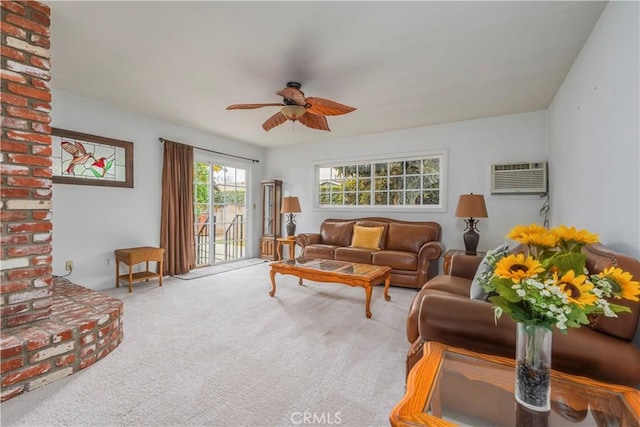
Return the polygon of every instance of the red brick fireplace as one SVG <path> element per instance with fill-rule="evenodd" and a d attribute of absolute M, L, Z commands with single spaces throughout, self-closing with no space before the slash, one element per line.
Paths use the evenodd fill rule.
<path fill-rule="evenodd" d="M 0 312 L 2 332 L 0 342 L 1 401 L 69 375 L 99 360 L 115 348 L 122 340 L 122 301 L 52 276 L 52 231 L 51 212 L 52 180 L 50 111 L 51 107 L 50 8 L 42 3 L 31 1 L 3 1 L 1 5 L 1 106 L 2 112 L 0 148 L 1 152 L 0 174 L 1 184 L 0 218 L 2 227 L 0 256 Z"/>

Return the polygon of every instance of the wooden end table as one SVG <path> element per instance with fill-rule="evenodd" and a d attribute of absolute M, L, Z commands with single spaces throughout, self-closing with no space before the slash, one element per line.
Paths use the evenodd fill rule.
<path fill-rule="evenodd" d="M 132 292 L 132 283 L 143 280 L 147 281 L 153 278 L 159 278 L 159 286 L 162 286 L 163 256 L 165 249 L 153 247 L 140 247 L 121 249 L 115 250 L 116 286 L 118 288 L 121 280 L 128 280 L 129 292 Z M 146 261 L 146 271 L 133 273 L 133 265 Z M 120 262 L 125 263 L 128 267 L 128 274 L 119 275 Z M 149 261 L 154 261 L 158 263 L 158 273 L 149 270 Z"/>
<path fill-rule="evenodd" d="M 276 238 L 277 246 L 277 260 L 283 260 L 282 251 L 282 246 L 287 244 L 288 248 L 289 259 L 295 258 L 295 250 L 296 242 L 294 238 Z"/>
<path fill-rule="evenodd" d="M 370 304 L 373 284 L 385 283 L 384 294 L 386 302 L 391 299 L 388 293 L 390 282 L 390 267 L 329 260 L 301 258 L 271 263 L 271 269 L 270 273 L 272 289 L 268 294 L 273 297 L 276 291 L 275 273 L 293 275 L 299 278 L 299 285 L 302 285 L 303 278 L 319 282 L 329 282 L 363 287 L 366 294 L 366 300 L 365 305 L 367 318 L 371 318 Z"/>
<path fill-rule="evenodd" d="M 630 387 L 610 384 L 553 370 L 551 378 L 551 412 L 530 411 L 516 402 L 514 397 L 515 379 L 515 363 L 513 359 L 483 354 L 428 341 L 424 347 L 424 355 L 409 373 L 405 397 L 390 412 L 391 426 L 430 426 L 485 425 L 514 427 L 553 426 L 640 426 L 640 391 Z"/>

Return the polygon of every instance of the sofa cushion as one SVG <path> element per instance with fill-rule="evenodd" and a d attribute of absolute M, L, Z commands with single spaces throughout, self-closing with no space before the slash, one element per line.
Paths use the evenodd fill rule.
<path fill-rule="evenodd" d="M 321 225 L 320 233 L 322 238 L 322 243 L 326 245 L 331 245 L 343 247 L 347 247 L 351 244 L 354 221 L 333 221 L 325 220 Z"/>
<path fill-rule="evenodd" d="M 348 247 L 344 248 L 338 248 L 335 250 L 334 257 L 335 260 L 364 264 L 371 264 L 372 254 L 376 250 L 369 249 L 355 248 Z"/>
<path fill-rule="evenodd" d="M 368 227 L 360 226 L 356 224 L 353 229 L 353 235 L 350 247 L 354 248 L 369 249 L 380 250 L 380 241 L 384 230 L 383 226 Z"/>
<path fill-rule="evenodd" d="M 412 224 L 390 223 L 389 226 L 386 249 L 394 251 L 413 252 L 418 253 L 423 244 L 437 239 L 438 231 L 426 225 L 418 224 Z"/>
<path fill-rule="evenodd" d="M 417 253 L 413 252 L 408 252 L 389 250 L 384 250 L 382 251 L 373 252 L 372 263 L 375 265 L 382 265 L 391 267 L 393 269 L 408 270 L 417 271 Z"/>
<path fill-rule="evenodd" d="M 386 243 L 388 232 L 389 222 L 380 221 L 376 220 L 365 219 L 363 220 L 357 220 L 354 226 L 371 227 L 383 227 L 382 235 L 380 238 L 380 242 L 379 246 L 381 250 L 386 248 Z"/>
<path fill-rule="evenodd" d="M 305 247 L 304 252 L 304 257 L 309 258 L 330 259 L 334 259 L 334 255 L 335 251 L 339 246 L 332 245 L 318 244 L 313 244 Z"/>
<path fill-rule="evenodd" d="M 509 250 L 508 244 L 504 244 L 496 248 L 488 251 L 479 266 L 472 280 L 469 290 L 469 295 L 470 299 L 487 301 L 489 296 L 489 292 L 485 290 L 481 284 L 482 281 L 486 280 L 488 275 L 492 275 L 493 271 L 493 267 L 491 259 L 495 259 L 495 255 L 501 257 L 501 255 L 507 254 Z"/>

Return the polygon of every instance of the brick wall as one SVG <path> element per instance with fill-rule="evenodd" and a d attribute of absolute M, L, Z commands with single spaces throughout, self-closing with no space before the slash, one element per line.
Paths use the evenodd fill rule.
<path fill-rule="evenodd" d="M 1 225 L 0 304 L 2 328 L 18 326 L 49 317 L 51 313 L 52 298 L 51 261 L 51 189 L 52 183 L 50 123 L 51 100 L 50 81 L 50 8 L 43 3 L 28 1 L 1 1 L 1 138 L 0 142 L 1 158 L 0 168 L 1 190 L 0 213 Z"/>
<path fill-rule="evenodd" d="M 0 306 L 1 318 L 0 343 L 0 401 L 4 401 L 72 374 L 91 365 L 113 351 L 123 340 L 123 303 L 119 300 L 72 283 L 62 278 L 52 279 L 52 247 L 51 199 L 52 183 L 50 121 L 51 107 L 49 45 L 50 8 L 44 4 L 30 1 L 1 1 L 1 88 L 0 191 L 1 254 L 0 259 Z"/>

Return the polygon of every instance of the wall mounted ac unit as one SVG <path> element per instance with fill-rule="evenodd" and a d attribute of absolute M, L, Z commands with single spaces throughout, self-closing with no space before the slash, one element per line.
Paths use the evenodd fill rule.
<path fill-rule="evenodd" d="M 541 162 L 531 163 L 525 162 L 520 163 L 500 164 L 493 164 L 491 167 L 491 194 L 547 194 L 547 162 Z"/>

